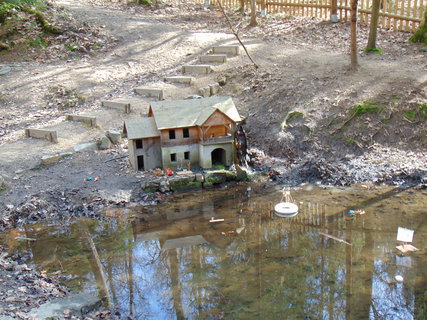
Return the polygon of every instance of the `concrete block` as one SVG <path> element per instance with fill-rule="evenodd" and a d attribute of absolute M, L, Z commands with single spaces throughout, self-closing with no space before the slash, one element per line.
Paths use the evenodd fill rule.
<path fill-rule="evenodd" d="M 57 131 L 52 130 L 38 129 L 33 129 L 27 128 L 29 129 L 25 129 L 25 135 L 28 137 L 30 137 L 38 139 L 43 139 L 48 140 L 55 143 L 58 142 L 57 135 Z"/>
<path fill-rule="evenodd" d="M 212 48 L 212 52 L 215 54 L 225 54 L 229 56 L 234 56 L 239 55 L 239 46 L 237 45 L 231 45 L 229 46 L 217 46 Z"/>
<path fill-rule="evenodd" d="M 185 84 L 191 85 L 194 81 L 195 80 L 194 77 L 186 76 L 173 76 L 169 77 L 165 77 L 164 80 L 164 81 L 172 83 L 176 83 Z"/>
<path fill-rule="evenodd" d="M 104 107 L 109 108 L 116 109 L 125 113 L 129 113 L 131 112 L 131 108 L 130 103 L 114 101 L 102 101 L 101 103 L 103 108 Z"/>
<path fill-rule="evenodd" d="M 74 152 L 94 151 L 98 150 L 98 144 L 95 142 L 86 142 L 88 143 L 84 143 L 77 145 L 76 144 L 73 148 Z"/>
<path fill-rule="evenodd" d="M 182 71 L 183 73 L 200 74 L 208 74 L 212 72 L 213 70 L 211 66 L 209 65 L 185 65 L 182 67 Z"/>
<path fill-rule="evenodd" d="M 199 61 L 202 63 L 225 63 L 227 60 L 227 55 L 225 54 L 211 54 L 207 55 L 199 56 Z"/>
<path fill-rule="evenodd" d="M 66 115 L 66 120 L 71 121 L 76 121 L 85 123 L 91 126 L 91 127 L 95 127 L 96 125 L 96 117 L 88 116 L 70 115 Z"/>
<path fill-rule="evenodd" d="M 220 90 L 221 89 L 219 83 L 214 83 L 209 85 L 210 91 L 210 95 L 214 95 L 218 93 Z"/>
<path fill-rule="evenodd" d="M 211 96 L 211 90 L 209 86 L 207 87 L 205 87 L 199 88 L 199 93 L 202 97 L 206 98 Z"/>
<path fill-rule="evenodd" d="M 163 100 L 164 94 L 164 93 L 163 89 L 162 89 L 139 87 L 134 89 L 134 92 L 141 95 L 144 95 L 148 97 L 153 97 L 159 100 Z"/>
<path fill-rule="evenodd" d="M 117 144 L 120 143 L 122 136 L 120 131 L 114 130 L 109 130 L 106 132 L 106 136 L 110 139 L 113 144 Z"/>

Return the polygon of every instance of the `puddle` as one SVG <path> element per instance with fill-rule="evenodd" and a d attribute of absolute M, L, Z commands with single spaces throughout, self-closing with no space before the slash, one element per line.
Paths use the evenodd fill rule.
<path fill-rule="evenodd" d="M 69 277 L 66 284 L 79 291 L 95 292 L 108 296 L 111 309 L 122 317 L 129 316 L 134 319 L 297 319 L 426 319 L 424 298 L 427 287 L 427 190 L 406 190 L 374 186 L 356 186 L 349 188 L 335 188 L 306 185 L 292 191 L 292 196 L 299 203 L 300 213 L 292 218 L 280 218 L 272 214 L 272 208 L 281 198 L 280 187 L 264 189 L 259 186 L 240 185 L 234 187 L 176 195 L 169 198 L 168 203 L 152 208 L 136 208 L 130 209 L 108 208 L 105 213 L 110 216 L 106 221 L 80 220 L 69 227 L 31 225 L 19 230 L 19 237 L 38 239 L 34 241 L 18 241 L 7 235 L 3 235 L 3 241 L 10 246 L 31 250 L 33 262 L 42 269 L 50 271 L 63 270 Z M 422 250 L 403 256 L 397 250 L 396 235 L 398 226 L 415 230 L 413 245 Z M 365 209 L 365 215 L 349 217 L 347 211 Z M 212 217 L 225 222 L 208 223 Z M 326 234 L 350 243 L 335 240 L 321 234 Z M 404 277 L 402 282 L 396 282 L 396 276 Z"/>

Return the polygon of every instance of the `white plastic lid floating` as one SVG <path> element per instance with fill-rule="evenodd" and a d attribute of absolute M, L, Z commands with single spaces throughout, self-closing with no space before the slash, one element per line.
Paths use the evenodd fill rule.
<path fill-rule="evenodd" d="M 281 201 L 277 204 L 275 206 L 274 210 L 275 214 L 281 217 L 292 217 L 297 215 L 298 213 L 298 207 L 295 203 L 295 202 L 292 198 L 290 192 L 290 190 L 285 190 L 285 187 L 283 190 L 283 195 Z"/>

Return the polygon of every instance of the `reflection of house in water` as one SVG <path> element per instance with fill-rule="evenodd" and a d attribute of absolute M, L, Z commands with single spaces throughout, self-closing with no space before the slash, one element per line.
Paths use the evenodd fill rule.
<path fill-rule="evenodd" d="M 207 243 L 219 248 L 224 248 L 234 240 L 234 238 L 225 236 L 221 233 L 237 230 L 240 226 L 238 217 L 234 214 L 229 214 L 220 217 L 226 220 L 218 224 L 212 224 L 208 222 L 210 218 L 216 216 L 213 203 L 211 201 L 190 206 L 183 204 L 179 205 L 175 205 L 166 212 L 163 212 L 161 217 L 155 220 L 149 221 L 133 221 L 132 225 L 134 237 L 136 241 L 158 240 L 162 249 L 180 248 Z"/>

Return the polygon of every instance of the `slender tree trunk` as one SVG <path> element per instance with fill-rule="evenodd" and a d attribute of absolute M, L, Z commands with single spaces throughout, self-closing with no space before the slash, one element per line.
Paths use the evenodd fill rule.
<path fill-rule="evenodd" d="M 367 45 L 366 50 L 371 50 L 376 48 L 377 29 L 378 25 L 380 6 L 380 4 L 381 0 L 373 0 L 372 11 L 371 17 L 370 28 L 369 36 Z"/>
<path fill-rule="evenodd" d="M 256 13 L 256 0 L 251 0 L 250 5 L 251 3 L 251 18 L 249 26 L 253 26 L 251 27 L 257 26 Z"/>
<path fill-rule="evenodd" d="M 245 11 L 245 0 L 239 0 L 240 4 L 239 10 L 243 15 Z"/>
<path fill-rule="evenodd" d="M 357 55 L 357 12 L 358 0 L 351 0 L 351 44 L 350 48 L 351 56 L 351 70 L 355 71 L 355 69 L 356 71 L 358 66 Z"/>

